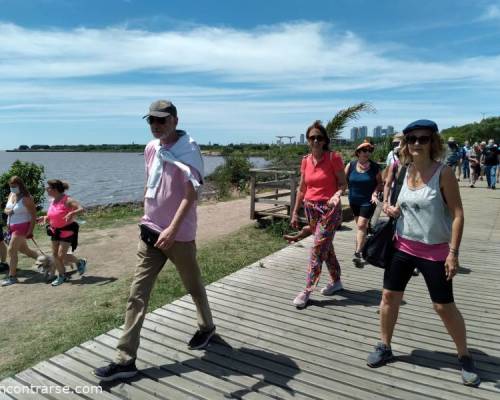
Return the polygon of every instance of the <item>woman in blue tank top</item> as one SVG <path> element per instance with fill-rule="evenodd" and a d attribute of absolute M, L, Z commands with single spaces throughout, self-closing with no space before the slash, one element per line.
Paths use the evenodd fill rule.
<path fill-rule="evenodd" d="M 365 242 L 368 228 L 369 222 L 375 210 L 377 202 L 377 194 L 382 191 L 382 179 L 379 165 L 370 159 L 374 146 L 370 143 L 365 141 L 356 148 L 355 153 L 357 160 L 353 160 L 345 167 L 345 171 L 348 183 L 349 193 L 348 197 L 351 209 L 353 213 L 357 227 L 356 246 L 353 258 L 354 266 L 361 267 L 361 249 Z"/>

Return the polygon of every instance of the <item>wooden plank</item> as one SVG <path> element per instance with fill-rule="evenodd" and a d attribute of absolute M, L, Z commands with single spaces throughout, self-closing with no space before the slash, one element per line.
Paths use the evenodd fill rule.
<path fill-rule="evenodd" d="M 273 295 L 281 287 L 264 284 L 259 284 L 254 281 L 247 281 L 240 275 L 239 279 L 229 282 L 221 283 L 217 283 L 210 287 L 210 294 L 213 289 L 218 292 L 217 288 L 231 290 L 240 298 L 255 297 L 255 290 L 259 291 L 259 295 L 260 299 L 281 304 L 286 310 L 290 310 L 291 300 L 296 294 L 294 291 L 282 292 L 286 297 Z M 334 306 L 343 306 L 337 311 L 347 313 L 351 311 L 357 314 L 378 319 L 378 304 L 381 296 L 355 292 L 355 288 L 349 287 L 349 289 L 330 297 L 324 297 L 318 295 L 319 299 L 312 297 L 316 301 L 323 301 Z M 418 327 L 424 320 L 430 330 L 440 331 L 443 324 L 439 317 L 429 308 L 425 309 L 413 307 L 408 312 L 403 312 L 400 318 L 402 322 Z M 486 341 L 496 341 L 500 335 L 494 328 L 495 324 L 477 323 L 471 324 L 469 319 L 467 325 L 469 333 L 484 335 Z M 405 311 L 410 307 L 409 302 L 403 305 Z M 412 317 L 406 321 L 407 316 Z"/>
<path fill-rule="evenodd" d="M 5 378 L 0 385 L 4 389 L 0 392 L 4 397 L 8 399 L 24 400 L 45 399 L 50 398 L 44 395 L 32 393 L 29 391 L 29 387 L 18 381 L 12 378 Z"/>
<path fill-rule="evenodd" d="M 285 200 L 269 199 L 258 197 L 256 197 L 255 200 L 256 203 L 265 204 L 269 204 L 277 206 L 279 205 L 284 206 L 290 206 L 290 200 Z"/>
<path fill-rule="evenodd" d="M 41 388 L 43 387 L 46 391 L 50 391 L 49 398 L 54 399 L 58 399 L 62 400 L 69 399 L 81 399 L 82 397 L 74 393 L 58 393 L 58 391 L 53 389 L 60 385 L 56 382 L 46 377 L 41 375 L 32 369 L 28 369 L 16 374 L 15 378 L 19 381 L 28 386 L 35 386 Z M 43 388 L 39 390 L 42 392 Z"/>
<path fill-rule="evenodd" d="M 141 345 L 149 351 L 157 351 L 155 343 L 161 345 L 161 355 L 174 353 L 173 357 L 197 368 L 235 382 L 243 386 L 238 392 L 256 391 L 264 393 L 273 398 L 277 396 L 284 399 L 304 399 L 311 398 L 296 391 L 297 387 L 292 388 L 288 387 L 286 378 L 277 373 L 283 366 L 271 368 L 266 371 L 262 368 L 256 368 L 239 361 L 244 353 L 237 349 L 215 343 L 211 345 L 209 351 L 205 352 L 200 358 L 193 358 L 201 355 L 199 351 L 183 352 L 188 354 L 182 354 L 178 350 L 186 347 L 183 335 L 176 331 L 169 331 L 167 327 L 159 326 L 153 318 L 146 319 L 141 341 Z M 119 331 L 111 331 L 112 336 L 119 337 Z M 213 351 L 216 346 L 219 350 L 218 354 Z M 259 366 L 262 367 L 263 360 L 259 360 Z M 282 356 L 276 358 L 282 361 Z M 264 379 L 259 379 L 262 374 Z"/>
<path fill-rule="evenodd" d="M 254 328 L 247 329 L 243 328 L 243 325 L 234 323 L 222 324 L 219 321 L 218 326 L 224 325 L 223 338 L 227 341 L 234 340 L 241 341 L 246 345 L 253 345 L 270 350 L 274 350 L 284 354 L 293 354 L 293 359 L 300 367 L 301 371 L 311 371 L 319 375 L 323 371 L 327 379 L 332 380 L 332 385 L 338 384 L 333 377 L 337 377 L 346 369 L 352 373 L 347 364 L 343 362 L 334 364 L 341 364 L 340 372 L 336 370 L 330 371 L 325 369 L 332 368 L 332 360 L 337 361 L 337 353 L 324 348 L 319 353 L 310 348 L 311 344 L 310 342 L 301 345 L 295 342 L 291 343 L 292 349 L 285 347 L 278 343 L 283 336 L 277 332 L 266 335 L 257 330 L 257 335 L 254 339 L 251 332 L 256 332 Z M 182 320 L 191 321 L 189 319 L 163 309 L 161 310 L 156 310 L 154 314 L 162 312 L 169 319 L 164 322 L 170 326 Z M 367 368 L 363 362 L 360 372 L 367 388 L 373 388 L 373 383 L 368 378 Z M 457 385 L 457 381 L 458 377 L 455 371 L 453 384 L 461 394 L 462 389 L 461 385 Z M 391 386 L 395 385 L 394 381 L 394 377 L 387 379 L 387 384 Z M 429 388 L 425 388 L 420 395 L 426 398 L 430 398 L 426 392 Z M 440 397 L 443 398 L 459 398 L 454 393 L 452 397 Z M 415 379 L 420 383 L 423 379 L 419 377 Z M 411 394 L 405 392 L 406 396 L 410 398 Z M 290 333 L 286 334 L 288 343 Z M 415 381 L 409 386 L 414 387 Z M 329 353 L 332 353 L 333 358 L 330 358 Z M 348 378 L 344 383 L 350 383 Z M 498 395 L 496 394 L 489 398 L 494 398 Z M 442 385 L 442 381 L 438 381 L 438 384 Z M 363 358 L 367 355 L 363 352 Z M 232 332 L 232 327 L 236 330 Z M 356 366 L 360 369 L 360 364 Z"/>
<path fill-rule="evenodd" d="M 187 392 L 205 399 L 222 399 L 227 395 L 234 391 L 240 390 L 242 388 L 196 370 L 188 368 L 180 363 L 165 364 L 166 359 L 158 354 L 146 350 L 141 347 L 137 360 L 149 368 L 141 368 L 142 372 L 151 378 L 161 382 L 165 382 L 172 386 L 178 387 Z M 116 346 L 120 332 L 116 336 L 106 335 L 102 335 L 97 338 L 99 342 L 111 347 Z M 247 398 L 263 398 L 254 393 L 250 393 Z"/>
<path fill-rule="evenodd" d="M 301 288 L 293 289 L 293 280 L 277 277 L 271 272 L 260 272 L 262 275 L 261 279 L 255 279 L 255 273 L 248 270 L 248 273 L 241 273 L 222 281 L 223 284 L 234 284 L 241 281 L 245 283 L 251 284 L 267 291 L 272 291 L 275 293 L 280 293 L 283 298 L 293 299 L 297 293 Z M 351 296 L 364 298 L 366 300 L 360 303 L 366 306 L 378 306 L 381 294 L 381 290 L 370 289 L 366 290 L 366 286 L 356 284 L 356 280 L 344 279 L 345 292 L 336 295 L 352 298 Z M 407 307 L 417 314 L 416 316 L 434 317 L 436 321 L 440 320 L 433 310 L 429 316 L 429 309 L 431 309 L 431 303 L 429 298 L 426 302 L 418 302 L 411 296 L 405 295 L 403 307 Z M 484 330 L 490 329 L 489 334 L 498 334 L 496 327 L 496 316 L 488 313 L 488 307 L 483 307 L 483 311 L 486 311 L 485 316 L 474 317 L 473 321 L 478 320 L 478 325 Z M 328 299 L 316 292 L 313 295 L 313 299 L 322 300 Z M 459 307 L 464 311 L 469 311 L 468 307 Z M 478 310 L 473 310 L 475 314 Z M 292 289 L 285 289 L 288 287 Z"/>
<path fill-rule="evenodd" d="M 277 197 L 276 193 L 271 193 L 273 194 L 262 195 L 260 195 L 256 198 L 261 199 L 272 199 Z M 286 191 L 280 192 L 278 193 L 278 197 L 290 196 L 291 192 L 288 190 Z"/>
<path fill-rule="evenodd" d="M 162 398 L 173 399 L 184 398 L 192 400 L 200 399 L 200 398 L 170 386 L 162 384 L 153 380 L 150 380 L 139 371 L 138 377 L 133 379 L 121 380 L 119 385 L 110 385 L 112 392 L 124 397 L 133 399 L 141 397 L 132 396 L 140 391 L 157 397 L 161 395 Z M 106 364 L 109 360 L 113 358 L 115 354 L 115 350 L 104 347 L 93 341 L 84 343 L 79 347 L 72 349 L 67 353 L 90 365 L 92 368 Z M 110 358 L 103 358 L 107 356 Z M 89 374 L 91 370 L 89 367 Z"/>
<path fill-rule="evenodd" d="M 60 385 L 69 387 L 74 390 L 76 387 L 87 386 L 89 382 L 54 364 L 49 361 L 40 362 L 31 368 L 39 374 L 55 381 Z M 114 400 L 119 399 L 119 397 L 110 393 L 104 391 L 97 396 L 103 399 Z M 88 399 L 94 399 L 97 395 L 90 395 L 82 394 L 81 397 Z"/>
<path fill-rule="evenodd" d="M 336 336 L 332 340 L 332 345 L 353 346 L 358 350 L 361 346 L 365 346 L 365 352 L 361 358 L 364 361 L 368 352 L 371 351 L 371 346 L 364 345 L 366 338 L 361 334 L 355 335 L 351 332 L 345 335 L 345 339 L 338 338 L 343 334 L 336 332 Z M 281 321 L 285 322 L 289 325 L 294 326 L 293 332 L 299 331 L 297 328 L 307 326 L 314 326 L 314 330 L 312 334 L 315 338 L 321 339 L 321 343 L 328 342 L 328 333 L 331 337 L 331 328 L 320 329 L 321 327 L 317 321 L 304 320 L 306 323 L 301 325 L 299 322 L 289 320 L 277 313 L 281 317 Z M 233 314 L 238 315 L 238 313 L 245 316 L 240 318 L 256 320 L 255 329 L 266 329 L 267 326 L 276 326 L 274 322 L 269 319 L 270 313 L 264 314 L 267 316 L 261 320 L 251 316 L 251 310 L 237 307 Z M 481 370 L 485 370 L 485 378 L 488 377 L 498 376 L 499 371 L 498 364 L 491 374 L 488 371 L 489 366 L 482 363 L 478 363 Z M 221 309 L 218 306 L 214 306 L 219 315 L 223 315 L 222 320 L 227 321 L 228 319 L 227 315 L 228 311 Z M 287 338 L 294 337 L 293 333 L 276 331 L 277 336 L 287 336 Z M 452 366 L 456 366 L 456 357 L 452 355 L 446 361 Z M 348 342 L 356 339 L 357 336 L 359 343 L 353 344 Z M 234 325 L 237 321 L 229 319 L 230 323 Z M 240 323 L 244 324 L 246 323 L 240 320 Z M 447 356 L 443 354 L 444 355 L 443 361 Z M 300 341 L 300 337 L 296 340 Z"/>

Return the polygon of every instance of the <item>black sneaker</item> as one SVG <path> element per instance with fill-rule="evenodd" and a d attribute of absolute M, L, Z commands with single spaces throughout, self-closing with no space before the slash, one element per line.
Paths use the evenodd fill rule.
<path fill-rule="evenodd" d="M 474 362 L 470 356 L 463 356 L 459 358 L 459 362 L 462 368 L 461 372 L 463 384 L 467 386 L 472 386 L 477 387 L 480 383 L 480 378 L 476 371 L 475 367 Z"/>
<path fill-rule="evenodd" d="M 414 268 L 413 272 L 412 273 L 413 276 L 418 276 L 420 272 L 418 268 Z"/>
<path fill-rule="evenodd" d="M 134 360 L 130 363 L 125 365 L 117 364 L 113 362 L 103 367 L 96 368 L 93 372 L 94 375 L 102 381 L 111 381 L 120 378 L 130 378 L 134 376 L 138 373 Z"/>
<path fill-rule="evenodd" d="M 192 350 L 197 349 L 204 349 L 209 343 L 212 337 L 214 336 L 216 328 L 215 329 L 215 325 L 211 330 L 207 331 L 205 331 L 197 330 L 193 337 L 191 339 L 188 344 L 188 348 Z"/>
<path fill-rule="evenodd" d="M 353 263 L 356 268 L 362 268 L 363 266 L 362 256 L 360 252 L 355 252 L 352 259 Z"/>
<path fill-rule="evenodd" d="M 372 368 L 380 367 L 385 364 L 393 358 L 393 354 L 391 348 L 380 342 L 375 346 L 375 350 L 371 353 L 369 355 L 367 359 L 367 365 Z"/>

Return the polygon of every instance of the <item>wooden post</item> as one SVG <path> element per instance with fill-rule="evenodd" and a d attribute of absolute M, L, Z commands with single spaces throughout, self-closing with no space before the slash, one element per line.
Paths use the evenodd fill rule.
<path fill-rule="evenodd" d="M 277 171 L 274 175 L 274 177 L 276 184 L 275 195 L 275 199 L 278 200 L 279 189 L 278 178 L 278 173 Z"/>
<path fill-rule="evenodd" d="M 253 220 L 255 219 L 255 207 L 256 187 L 256 172 L 251 170 L 250 175 L 251 173 L 250 182 L 250 197 L 251 195 L 250 202 L 250 219 Z"/>

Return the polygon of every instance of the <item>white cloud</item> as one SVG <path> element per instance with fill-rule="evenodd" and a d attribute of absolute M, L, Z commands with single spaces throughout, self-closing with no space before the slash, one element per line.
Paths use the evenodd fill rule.
<path fill-rule="evenodd" d="M 486 8 L 484 12 L 480 18 L 482 20 L 500 20 L 500 6 L 495 4 L 491 4 Z"/>
<path fill-rule="evenodd" d="M 323 87 L 332 90 L 350 90 L 354 87 L 372 89 L 456 80 L 500 83 L 500 56 L 482 57 L 480 66 L 473 58 L 443 62 L 429 62 L 399 59 L 387 55 L 389 46 L 369 44 L 351 32 L 334 34 L 330 25 L 322 23 L 299 22 L 246 31 L 225 28 L 197 27 L 182 31 L 152 32 L 124 28 L 90 29 L 80 28 L 69 31 L 55 30 L 31 30 L 10 24 L 0 24 L 0 76 L 4 79 L 52 79 L 105 76 L 129 73 L 160 73 L 168 79 L 177 74 L 202 74 L 215 82 L 257 83 L 278 86 Z"/>
<path fill-rule="evenodd" d="M 341 108 L 360 101 L 372 100 L 379 113 L 364 115 L 359 124 L 404 126 L 409 120 L 424 116 L 437 119 L 444 126 L 469 120 L 477 113 L 470 94 L 498 93 L 500 89 L 500 55 L 482 56 L 437 62 L 398 58 L 395 44 L 370 44 L 352 32 L 336 33 L 331 25 L 311 22 L 296 22 L 250 30 L 191 26 L 176 30 L 160 32 L 115 27 L 103 29 L 43 30 L 30 29 L 0 22 L 0 132 L 23 132 L 39 128 L 51 133 L 71 127 L 70 121 L 77 123 L 80 130 L 87 129 L 102 141 L 111 129 L 120 129 L 120 140 L 127 133 L 131 139 L 145 128 L 140 117 L 153 99 L 168 97 L 175 101 L 179 109 L 182 124 L 200 135 L 200 142 L 221 141 L 271 140 L 276 134 L 298 134 L 314 119 L 328 120 Z M 429 93 L 441 91 L 432 101 Z M 55 135 L 52 143 L 61 142 Z"/>

